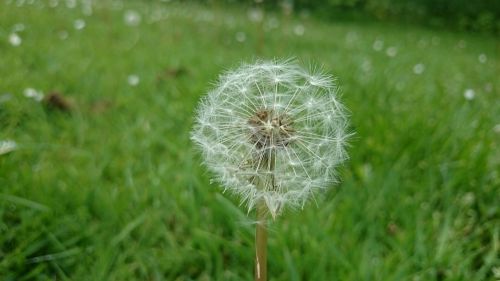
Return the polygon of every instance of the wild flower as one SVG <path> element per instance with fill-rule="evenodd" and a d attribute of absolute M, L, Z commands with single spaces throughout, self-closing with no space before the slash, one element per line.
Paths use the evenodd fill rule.
<path fill-rule="evenodd" d="M 17 149 L 17 144 L 15 141 L 9 140 L 0 140 L 0 155 L 5 154 L 6 154 Z"/>
<path fill-rule="evenodd" d="M 328 188 L 336 181 L 336 169 L 347 157 L 345 150 L 348 123 L 345 109 L 338 99 L 338 89 L 332 77 L 318 72 L 309 72 L 290 61 L 258 61 L 253 64 L 244 64 L 235 70 L 226 72 L 221 76 L 215 87 L 201 101 L 197 111 L 195 123 L 191 138 L 201 149 L 206 166 L 216 175 L 216 179 L 229 191 L 239 195 L 250 211 L 259 203 L 263 203 L 274 218 L 287 206 L 294 207 L 303 207 L 309 198 L 314 197 L 315 192 Z"/>

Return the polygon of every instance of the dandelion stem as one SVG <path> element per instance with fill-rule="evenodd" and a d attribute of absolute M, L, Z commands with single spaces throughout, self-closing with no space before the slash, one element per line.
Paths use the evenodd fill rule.
<path fill-rule="evenodd" d="M 265 203 L 261 202 L 257 208 L 257 219 L 255 245 L 256 250 L 255 271 L 255 281 L 267 281 L 267 240 L 266 217 L 267 213 Z"/>

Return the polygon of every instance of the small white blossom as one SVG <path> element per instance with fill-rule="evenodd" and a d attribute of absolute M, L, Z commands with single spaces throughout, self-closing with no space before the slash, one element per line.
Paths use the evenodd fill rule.
<path fill-rule="evenodd" d="M 243 32 L 237 32 L 235 38 L 236 36 L 236 41 L 241 42 L 239 43 L 244 43 L 242 42 L 246 41 L 246 34 Z"/>
<path fill-rule="evenodd" d="M 233 71 L 227 72 L 221 76 L 216 87 L 201 100 L 191 138 L 201 149 L 205 163 L 225 189 L 239 195 L 251 210 L 259 202 L 265 203 L 274 218 L 286 206 L 296 207 L 301 206 L 318 191 L 329 187 L 335 182 L 336 168 L 346 159 L 345 144 L 348 137 L 346 130 L 348 123 L 344 108 L 338 101 L 337 88 L 330 76 L 317 73 L 311 73 L 290 62 L 266 61 L 259 61 L 254 64 L 245 64 Z"/>
<path fill-rule="evenodd" d="M 8 40 L 11 45 L 16 47 L 20 45 L 21 45 L 22 41 L 21 37 L 16 33 L 11 33 L 9 36 Z"/>
<path fill-rule="evenodd" d="M 137 86 L 139 84 L 140 80 L 139 76 L 138 76 L 134 74 L 127 76 L 127 81 L 130 86 Z"/>
<path fill-rule="evenodd" d="M 304 35 L 305 29 L 305 27 L 301 24 L 299 24 L 295 26 L 293 30 L 295 35 L 300 36 Z"/>
<path fill-rule="evenodd" d="M 264 13 L 262 9 L 258 8 L 253 8 L 248 10 L 247 15 L 250 21 L 255 22 L 262 22 L 262 21 L 264 17 Z"/>
<path fill-rule="evenodd" d="M 141 20 L 141 16 L 137 11 L 131 10 L 127 10 L 124 15 L 124 20 L 127 25 L 132 26 L 137 26 L 140 24 Z"/>
<path fill-rule="evenodd" d="M 39 102 L 43 100 L 44 96 L 44 94 L 40 91 L 38 91 L 32 88 L 26 88 L 23 93 L 25 97 L 34 99 L 35 101 Z"/>
<path fill-rule="evenodd" d="M 67 31 L 63 30 L 59 32 L 58 31 L 58 35 L 61 40 L 65 40 L 67 39 L 69 35 Z"/>
<path fill-rule="evenodd" d="M 383 48 L 384 44 L 382 40 L 377 40 L 375 41 L 374 41 L 373 45 L 373 49 L 376 51 L 381 51 Z"/>
<path fill-rule="evenodd" d="M 17 149 L 17 144 L 15 141 L 9 140 L 0 140 L 0 155 L 9 153 Z"/>
<path fill-rule="evenodd" d="M 78 30 L 83 30 L 81 29 L 85 28 L 86 24 L 84 20 L 82 19 L 78 19 L 74 21 L 74 28 Z"/>
<path fill-rule="evenodd" d="M 475 97 L 475 91 L 472 89 L 466 89 L 464 93 L 464 95 L 465 99 L 469 100 L 473 100 Z"/>
<path fill-rule="evenodd" d="M 478 57 L 479 62 L 482 63 L 486 63 L 487 61 L 487 56 L 484 54 L 480 54 Z"/>
<path fill-rule="evenodd" d="M 422 74 L 424 72 L 425 68 L 425 66 L 421 63 L 417 64 L 413 67 L 413 72 L 418 75 Z"/>
<path fill-rule="evenodd" d="M 395 57 L 397 55 L 397 51 L 398 51 L 396 47 L 391 47 L 387 48 L 386 52 L 387 56 L 391 57 Z"/>

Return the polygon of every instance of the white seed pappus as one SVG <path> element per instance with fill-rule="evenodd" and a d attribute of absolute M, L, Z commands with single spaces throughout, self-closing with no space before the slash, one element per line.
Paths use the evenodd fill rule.
<path fill-rule="evenodd" d="M 245 64 L 233 71 L 229 71 L 220 76 L 215 88 L 202 99 L 198 108 L 191 138 L 201 149 L 205 165 L 216 175 L 216 180 L 222 184 L 226 190 L 238 195 L 248 207 L 249 211 L 259 202 L 265 202 L 271 215 L 275 217 L 286 207 L 301 207 L 318 191 L 329 187 L 335 182 L 336 169 L 347 157 L 345 146 L 348 136 L 347 129 L 348 123 L 345 110 L 338 100 L 338 89 L 332 77 L 318 72 L 309 72 L 290 61 L 258 61 L 253 64 Z"/>

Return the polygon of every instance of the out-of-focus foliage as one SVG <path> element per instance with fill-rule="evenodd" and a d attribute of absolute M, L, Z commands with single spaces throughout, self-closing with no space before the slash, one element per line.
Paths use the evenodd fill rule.
<path fill-rule="evenodd" d="M 334 19 L 349 17 L 354 14 L 373 17 L 380 20 L 394 20 L 415 23 L 419 23 L 432 26 L 443 27 L 449 27 L 462 30 L 499 33 L 500 31 L 500 1 L 496 0 L 481 0 L 477 1 L 463 0 L 294 0 L 285 0 L 283 1 L 265 1 L 255 1 L 261 2 L 269 6 L 277 7 L 289 6 L 299 10 L 305 9 L 310 10 L 327 18 Z"/>

